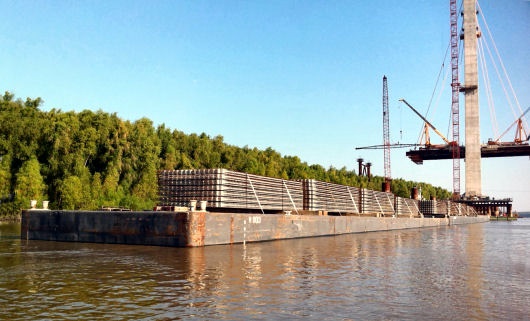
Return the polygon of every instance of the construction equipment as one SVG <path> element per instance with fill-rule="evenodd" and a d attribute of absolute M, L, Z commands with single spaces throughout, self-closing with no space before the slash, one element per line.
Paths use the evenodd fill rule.
<path fill-rule="evenodd" d="M 383 75 L 383 99 L 382 103 L 383 107 L 383 133 L 384 155 L 384 167 L 385 181 L 383 187 L 383 191 L 390 192 L 391 172 L 390 149 L 389 126 L 389 111 L 388 96 L 387 77 Z"/>
<path fill-rule="evenodd" d="M 390 144 L 389 146 L 383 145 L 375 145 L 359 147 L 354 148 L 357 150 L 366 149 L 383 149 L 388 147 L 389 148 L 403 148 L 420 147 L 425 145 L 423 144 L 415 144 L 407 143 L 403 144 L 401 143 L 397 143 L 395 144 Z"/>
<path fill-rule="evenodd" d="M 519 116 L 497 139 L 488 141 L 488 145 L 505 145 L 522 144 L 530 140 L 530 135 L 527 134 L 523 126 L 522 118 L 530 111 L 530 107 Z M 515 125 L 517 125 L 515 137 L 513 142 L 500 142 L 500 139 Z"/>
<path fill-rule="evenodd" d="M 454 142 L 450 142 L 442 133 L 438 131 L 434 125 L 433 125 L 411 105 L 404 99 L 403 98 L 399 100 L 404 103 L 418 115 L 425 123 L 425 136 L 426 140 L 425 145 L 427 147 L 433 146 L 430 143 L 430 139 L 428 133 L 428 127 L 429 127 L 434 130 L 434 132 L 440 136 L 444 141 L 447 145 L 454 145 Z"/>
<path fill-rule="evenodd" d="M 452 121 L 452 137 L 454 146 L 460 146 L 459 137 L 460 136 L 459 129 L 459 96 L 460 86 L 458 74 L 459 74 L 458 63 L 459 55 L 458 40 L 459 42 L 458 33 L 458 27 L 457 20 L 458 16 L 457 11 L 457 0 L 450 0 L 450 30 L 451 60 L 452 80 L 451 84 L 452 90 L 452 103 L 451 107 Z M 460 198 L 460 148 L 452 148 L 453 168 L 453 200 L 456 200 Z"/>
<path fill-rule="evenodd" d="M 481 35 L 477 21 L 477 0 L 463 0 L 463 11 L 459 14 L 464 17 L 463 27 L 459 29 L 456 28 L 457 9 L 455 0 L 450 0 L 451 24 L 451 57 L 453 97 L 452 103 L 453 129 L 453 142 L 444 141 L 449 144 L 439 146 L 423 144 L 418 148 L 407 151 L 405 155 L 417 164 L 422 164 L 426 160 L 453 159 L 453 172 L 454 194 L 459 184 L 460 167 L 459 158 L 466 158 L 466 196 L 481 194 L 481 158 L 530 156 L 529 133 L 525 131 L 520 117 L 512 126 L 517 125 L 517 132 L 513 142 L 499 142 L 505 133 L 498 138 L 485 145 L 480 143 L 480 129 L 477 115 L 479 114 L 478 103 L 477 40 Z M 465 146 L 460 145 L 458 133 L 459 115 L 457 102 L 458 96 L 456 88 L 466 96 Z M 465 83 L 461 84 L 458 81 L 458 38 L 464 41 L 465 63 Z M 458 30 L 464 31 L 457 37 Z"/>

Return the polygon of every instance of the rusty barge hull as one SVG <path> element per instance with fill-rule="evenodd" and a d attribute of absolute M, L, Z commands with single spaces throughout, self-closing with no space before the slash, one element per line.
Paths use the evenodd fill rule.
<path fill-rule="evenodd" d="M 202 246 L 266 241 L 370 232 L 445 226 L 449 225 L 487 222 L 490 218 L 484 215 L 474 216 L 454 216 L 438 218 L 416 217 L 392 217 L 301 215 L 223 213 L 205 212 L 166 212 L 154 211 L 132 212 L 28 210 L 22 213 L 21 239 L 35 240 L 121 244 L 184 247 L 198 247 Z"/>

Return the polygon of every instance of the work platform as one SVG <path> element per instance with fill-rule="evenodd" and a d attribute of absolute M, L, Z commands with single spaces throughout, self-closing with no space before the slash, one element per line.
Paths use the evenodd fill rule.
<path fill-rule="evenodd" d="M 461 200 L 458 202 L 465 204 L 474 208 L 476 212 L 482 215 L 487 215 L 497 217 L 504 213 L 508 217 L 512 217 L 512 199 L 510 198 L 501 199 L 487 198 L 479 198 L 481 199 Z"/>
<path fill-rule="evenodd" d="M 524 144 L 502 145 L 483 145 L 481 148 L 481 158 L 503 157 L 530 156 L 530 145 Z M 423 164 L 423 161 L 428 160 L 453 159 L 453 152 L 452 147 L 445 145 L 441 147 L 425 147 L 414 150 L 409 150 L 406 154 L 415 164 Z M 460 154 L 461 158 L 465 158 L 465 147 L 460 145 Z"/>

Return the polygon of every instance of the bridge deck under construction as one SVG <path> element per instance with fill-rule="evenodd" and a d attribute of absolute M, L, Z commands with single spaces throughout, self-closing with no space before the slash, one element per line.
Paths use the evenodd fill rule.
<path fill-rule="evenodd" d="M 530 156 L 530 145 L 526 144 L 514 144 L 512 145 L 485 145 L 481 147 L 481 158 L 502 157 Z M 431 147 L 421 148 L 413 150 L 409 150 L 405 155 L 417 164 L 423 164 L 423 161 L 428 160 L 453 159 L 452 148 L 449 146 L 443 146 L 441 147 Z M 461 158 L 465 158 L 465 147 L 460 145 L 460 154 Z"/>

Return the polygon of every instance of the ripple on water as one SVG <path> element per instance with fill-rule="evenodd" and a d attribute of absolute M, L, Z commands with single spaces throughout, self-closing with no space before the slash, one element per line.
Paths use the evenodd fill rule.
<path fill-rule="evenodd" d="M 530 272 L 529 249 L 522 240 L 530 238 L 530 226 L 521 223 L 511 225 L 494 223 L 470 226 L 360 234 L 241 245 L 209 247 L 201 249 L 182 249 L 135 246 L 22 241 L 11 238 L 0 238 L 0 307 L 10 320 L 46 319 L 61 320 L 79 319 L 102 320 L 166 320 L 179 318 L 243 320 L 301 319 L 413 319 L 522 320 L 530 314 L 525 300 L 530 296 L 530 288 L 525 278 Z"/>

